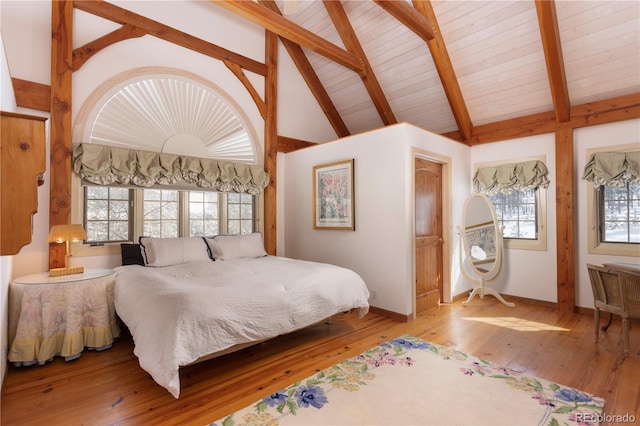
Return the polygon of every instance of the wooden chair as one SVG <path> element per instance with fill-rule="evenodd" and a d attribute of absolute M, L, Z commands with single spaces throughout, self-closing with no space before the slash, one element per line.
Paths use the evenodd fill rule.
<path fill-rule="evenodd" d="M 598 343 L 599 329 L 600 311 L 609 312 L 611 316 L 607 325 L 601 327 L 605 331 L 609 327 L 613 314 L 622 316 L 624 347 L 625 356 L 629 356 L 629 341 L 630 317 L 640 318 L 640 273 L 631 272 L 613 268 L 587 264 L 594 299 L 595 339 Z"/>

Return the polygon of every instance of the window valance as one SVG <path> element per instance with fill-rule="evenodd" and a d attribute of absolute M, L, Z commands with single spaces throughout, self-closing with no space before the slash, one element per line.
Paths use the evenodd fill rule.
<path fill-rule="evenodd" d="M 73 169 L 84 181 L 100 185 L 111 185 L 115 184 L 148 187 L 156 185 L 179 186 L 189 184 L 222 192 L 233 192 L 256 194 L 262 192 L 269 182 L 269 177 L 262 166 L 162 153 L 94 144 L 78 144 L 73 149 Z"/>
<path fill-rule="evenodd" d="M 628 182 L 640 183 L 640 151 L 634 151 L 630 152 L 608 152 L 594 153 L 585 166 L 582 179 L 593 182 L 596 187 L 604 185 L 606 186 L 621 187 L 625 186 Z"/>
<path fill-rule="evenodd" d="M 527 189 L 536 189 L 539 187 L 547 188 L 549 183 L 547 176 L 548 170 L 545 164 L 542 161 L 536 160 L 524 162 L 505 164 L 494 167 L 484 167 L 478 168 L 473 179 L 473 183 L 475 191 L 492 195 L 498 193 L 511 193 L 515 191 Z"/>

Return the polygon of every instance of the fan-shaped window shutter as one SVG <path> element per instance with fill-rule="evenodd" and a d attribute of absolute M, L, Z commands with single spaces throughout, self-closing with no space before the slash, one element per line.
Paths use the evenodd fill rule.
<path fill-rule="evenodd" d="M 95 117 L 84 143 L 92 143 L 158 152 L 193 155 L 221 160 L 251 164 L 258 164 L 257 150 L 246 123 L 235 102 L 213 84 L 209 86 L 182 75 L 161 75 L 139 75 L 114 87 L 93 108 Z M 187 145 L 199 145 L 198 149 L 185 152 Z"/>

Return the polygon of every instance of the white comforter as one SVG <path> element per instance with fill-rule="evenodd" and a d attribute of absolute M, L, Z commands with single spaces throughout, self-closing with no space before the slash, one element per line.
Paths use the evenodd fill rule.
<path fill-rule="evenodd" d="M 134 354 L 139 358 L 140 366 L 177 399 L 180 393 L 179 368 L 207 355 L 226 349 L 234 345 L 267 339 L 311 325 L 335 314 L 355 308 L 362 317 L 369 309 L 367 288 L 360 276 L 351 270 L 331 265 L 271 256 L 267 257 L 209 261 L 158 268 L 136 266 L 125 266 L 117 268 L 114 296 L 116 312 L 130 330 L 135 344 Z"/>

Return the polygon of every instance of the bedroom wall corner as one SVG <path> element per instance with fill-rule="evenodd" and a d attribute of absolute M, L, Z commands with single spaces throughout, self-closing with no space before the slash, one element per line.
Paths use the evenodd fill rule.
<path fill-rule="evenodd" d="M 406 187 L 407 181 L 405 171 L 407 145 L 399 124 L 292 152 L 285 155 L 286 178 L 278 188 L 284 189 L 284 214 L 286 218 L 284 229 L 285 255 L 294 258 L 334 264 L 352 269 L 362 277 L 370 290 L 376 290 L 377 299 L 370 299 L 371 305 L 404 315 L 411 314 L 411 305 L 407 304 L 411 276 L 407 274 L 411 258 L 411 247 L 407 238 Z M 313 230 L 312 178 L 314 166 L 326 164 L 354 158 L 355 231 Z"/>
<path fill-rule="evenodd" d="M 286 244 L 286 256 L 335 264 L 353 269 L 363 277 L 370 291 L 376 290 L 377 298 L 369 300 L 372 306 L 403 315 L 413 314 L 413 170 L 415 148 L 435 153 L 444 158 L 451 158 L 453 199 L 450 212 L 459 212 L 470 187 L 469 166 L 469 147 L 408 124 L 402 123 L 286 154 L 285 158 L 286 170 L 284 212 L 286 219 L 284 233 Z M 355 194 L 356 232 L 313 230 L 312 191 L 312 178 L 313 166 L 343 160 L 353 158 L 355 163 Z M 451 213 L 448 237 L 454 240 L 457 214 Z M 457 280 L 450 287 L 455 289 L 460 285 Z"/>

